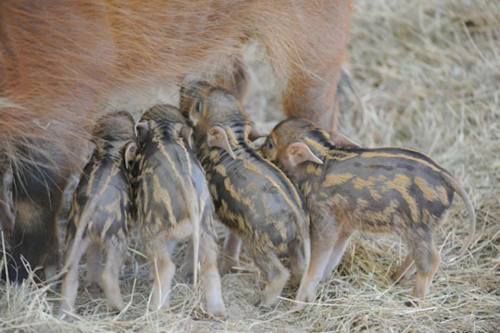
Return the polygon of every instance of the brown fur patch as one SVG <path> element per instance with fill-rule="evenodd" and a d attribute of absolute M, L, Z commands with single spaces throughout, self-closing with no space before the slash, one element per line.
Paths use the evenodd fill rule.
<path fill-rule="evenodd" d="M 353 181 L 354 188 L 357 189 L 364 189 L 366 188 L 371 189 L 374 187 L 375 183 L 372 179 L 366 179 L 359 177 L 355 177 Z"/>
<path fill-rule="evenodd" d="M 409 188 L 411 184 L 411 179 L 407 176 L 401 174 L 397 174 L 393 180 L 386 182 L 388 183 L 384 186 L 385 191 L 394 190 L 398 191 L 401 195 L 407 204 L 410 210 L 412 219 L 414 222 L 418 222 L 420 217 L 419 214 L 418 207 L 417 203 L 415 199 L 409 192 Z"/>
<path fill-rule="evenodd" d="M 442 171 L 441 169 L 430 163 L 420 158 L 395 153 L 377 152 L 365 152 L 360 155 L 360 156 L 367 159 L 374 158 L 392 158 L 409 160 L 418 162 L 418 163 L 422 164 L 439 173 L 443 172 Z"/>
<path fill-rule="evenodd" d="M 307 173 L 316 176 L 320 176 L 322 172 L 322 169 L 317 165 L 311 163 L 307 165 L 306 170 Z"/>
<path fill-rule="evenodd" d="M 343 184 L 355 177 L 353 174 L 343 174 L 337 175 L 333 174 L 335 175 L 327 175 L 323 184 L 324 187 L 331 187 Z"/>

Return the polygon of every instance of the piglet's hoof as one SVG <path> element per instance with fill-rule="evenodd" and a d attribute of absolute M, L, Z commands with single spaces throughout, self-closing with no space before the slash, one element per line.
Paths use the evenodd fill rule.
<path fill-rule="evenodd" d="M 74 322 L 77 320 L 75 316 L 70 311 L 66 310 L 62 310 L 58 313 L 57 318 L 60 320 L 70 323 Z"/>
<path fill-rule="evenodd" d="M 409 300 L 404 303 L 406 305 L 404 306 L 411 307 L 418 307 L 419 304 L 418 301 L 414 300 Z"/>
<path fill-rule="evenodd" d="M 291 311 L 292 311 L 296 312 L 304 310 L 305 306 L 306 308 L 306 303 L 302 302 L 297 302 L 292 306 Z"/>
<path fill-rule="evenodd" d="M 393 272 L 390 277 L 394 284 L 400 285 L 407 281 L 408 277 L 407 279 L 406 273 L 402 273 L 400 270 Z"/>
<path fill-rule="evenodd" d="M 266 311 L 269 311 L 273 309 L 277 306 L 278 302 L 277 299 L 270 299 L 264 296 L 260 298 L 260 300 L 255 303 L 254 306 Z"/>
<path fill-rule="evenodd" d="M 233 267 L 235 267 L 239 266 L 239 264 L 238 262 L 230 261 L 226 261 L 228 262 L 223 262 L 222 267 L 220 271 L 220 274 L 223 275 L 229 274 L 236 273 L 239 271 Z"/>
<path fill-rule="evenodd" d="M 293 276 L 288 282 L 289 286 L 295 289 L 297 289 L 300 285 L 302 276 Z"/>
<path fill-rule="evenodd" d="M 86 286 L 86 288 L 92 298 L 95 299 L 100 297 L 100 291 L 101 291 L 99 286 L 95 283 L 90 283 L 90 284 Z"/>
<path fill-rule="evenodd" d="M 258 300 L 258 301 L 254 303 L 254 306 L 258 308 L 265 309 L 270 309 L 270 306 L 265 305 L 261 299 Z"/>
<path fill-rule="evenodd" d="M 227 319 L 225 311 L 225 309 L 219 309 L 221 310 L 213 311 L 209 311 L 208 314 L 210 318 L 215 320 L 219 320 L 223 321 L 223 320 Z"/>
<path fill-rule="evenodd" d="M 184 281 L 189 284 L 193 284 L 194 280 L 194 276 L 193 272 L 189 272 L 187 273 L 186 273 L 184 277 Z"/>

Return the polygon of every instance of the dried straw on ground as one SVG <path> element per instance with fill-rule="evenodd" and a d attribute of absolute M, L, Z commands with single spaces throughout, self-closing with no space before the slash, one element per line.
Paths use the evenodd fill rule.
<path fill-rule="evenodd" d="M 261 285 L 252 265 L 245 259 L 242 272 L 223 276 L 223 287 L 228 316 L 227 321 L 209 321 L 203 310 L 200 291 L 183 284 L 179 273 L 174 291 L 171 309 L 155 313 L 146 311 L 149 293 L 146 265 L 137 253 L 131 251 L 122 282 L 127 308 L 120 314 L 110 313 L 103 299 L 91 297 L 83 285 L 78 298 L 78 317 L 72 322 L 62 322 L 55 318 L 54 304 L 58 296 L 27 283 L 20 286 L 0 285 L 0 331 L 41 332 L 93 332 L 156 331 L 167 332 L 190 331 L 324 331 L 347 332 L 367 331 L 422 332 L 495 332 L 500 324 L 500 6 L 497 1 L 450 0 L 440 1 L 414 1 L 376 0 L 355 2 L 351 49 L 351 70 L 360 101 L 352 98 L 346 101 L 353 111 L 343 116 L 341 129 L 365 146 L 404 146 L 426 152 L 463 182 L 475 205 L 478 217 L 475 244 L 464 257 L 455 258 L 467 236 L 468 227 L 464 207 L 458 198 L 448 219 L 436 232 L 436 240 L 444 259 L 429 296 L 416 307 L 405 306 L 414 283 L 413 278 L 395 286 L 388 276 L 405 255 L 404 245 L 395 238 L 355 237 L 341 265 L 328 282 L 320 285 L 316 302 L 299 313 L 287 312 L 292 304 L 285 299 L 274 311 L 261 311 L 253 306 L 259 296 L 255 292 Z M 254 89 L 248 109 L 276 108 L 279 101 L 275 92 L 269 93 L 272 83 L 266 68 L 252 54 Z M 293 290 L 286 290 L 284 296 L 293 299 Z"/>

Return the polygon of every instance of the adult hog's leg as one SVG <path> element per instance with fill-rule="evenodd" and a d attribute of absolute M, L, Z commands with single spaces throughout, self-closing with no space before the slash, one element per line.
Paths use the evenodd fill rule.
<path fill-rule="evenodd" d="M 338 129 L 339 110 L 336 103 L 336 86 L 338 82 L 338 76 L 331 72 L 331 77 L 320 81 L 318 78 L 311 78 L 303 77 L 299 78 L 295 74 L 287 88 L 284 100 L 284 106 L 286 117 L 300 117 L 310 120 L 323 129 L 332 132 Z M 299 82 L 293 82 L 293 80 L 299 80 Z"/>
<path fill-rule="evenodd" d="M 47 255 L 43 263 L 44 267 L 44 276 L 47 281 L 54 276 L 58 272 L 60 254 L 59 253 L 59 239 L 58 235 L 57 214 L 59 208 L 55 209 L 51 215 L 48 219 L 48 226 L 49 230 L 47 242 Z M 63 199 L 62 198 L 62 192 L 60 197 L 59 195 L 59 200 Z"/>
<path fill-rule="evenodd" d="M 22 256 L 33 270 L 42 267 L 45 279 L 49 279 L 58 271 L 59 255 L 57 233 L 57 228 L 55 219 L 50 212 L 43 212 L 43 208 L 36 205 L 31 205 L 31 211 L 18 214 L 12 242 L 14 244 L 13 255 L 13 260 L 18 269 L 17 281 L 21 281 L 27 278 L 28 274 L 21 258 Z M 40 270 L 36 270 L 36 276 L 42 278 Z M 25 201 L 25 207 L 31 204 Z"/>
<path fill-rule="evenodd" d="M 323 1 L 314 6 L 310 6 L 300 10 L 295 19 L 298 21 L 296 31 L 291 31 L 290 34 L 301 33 L 299 36 L 290 35 L 285 37 L 292 39 L 295 53 L 290 53 L 288 61 L 290 65 L 288 76 L 289 80 L 284 93 L 284 106 L 285 114 L 289 117 L 301 117 L 309 119 L 327 131 L 337 130 L 339 113 L 337 109 L 338 104 L 336 95 L 341 73 L 342 65 L 346 57 L 349 31 L 351 8 L 351 1 L 342 0 L 340 1 Z"/>

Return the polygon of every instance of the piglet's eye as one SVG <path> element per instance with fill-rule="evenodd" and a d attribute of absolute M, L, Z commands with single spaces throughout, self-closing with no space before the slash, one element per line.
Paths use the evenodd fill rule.
<path fill-rule="evenodd" d="M 202 102 L 197 102 L 196 107 L 196 112 L 199 114 L 201 114 L 203 110 L 203 107 Z"/>
<path fill-rule="evenodd" d="M 272 140 L 268 140 L 267 144 L 267 148 L 269 149 L 273 149 L 274 148 L 274 144 Z"/>

